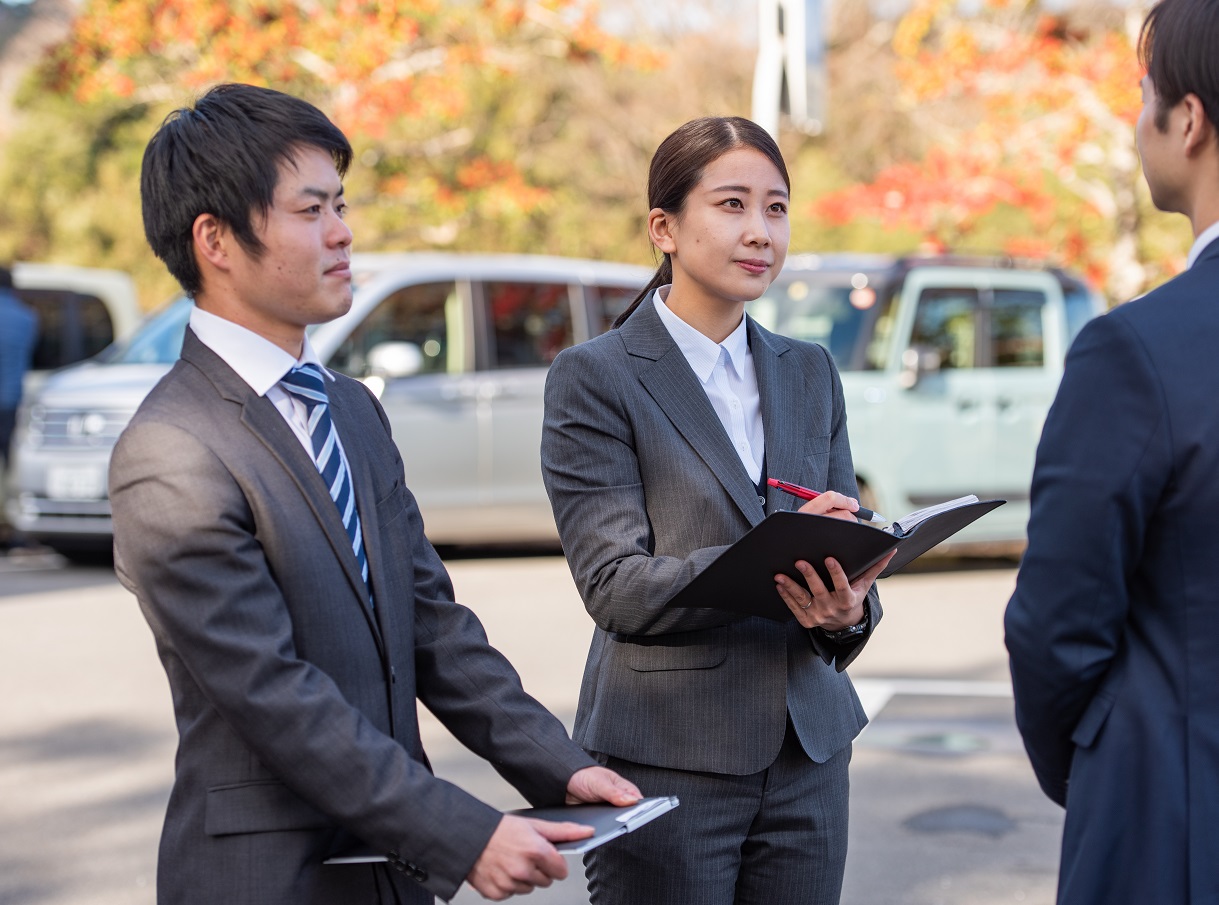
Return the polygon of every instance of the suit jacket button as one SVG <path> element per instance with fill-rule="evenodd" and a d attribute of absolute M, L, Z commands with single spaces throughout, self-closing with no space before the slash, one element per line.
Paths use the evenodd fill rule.
<path fill-rule="evenodd" d="M 766 502 L 766 496 L 758 496 L 757 498 L 759 503 L 765 508 Z"/>

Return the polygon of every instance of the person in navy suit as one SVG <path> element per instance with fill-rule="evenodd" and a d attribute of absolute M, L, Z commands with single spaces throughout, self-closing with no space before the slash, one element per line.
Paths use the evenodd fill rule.
<path fill-rule="evenodd" d="M 1219 339 L 1219 0 L 1163 0 L 1145 19 L 1138 46 L 1146 71 L 1137 141 L 1152 199 L 1158 208 L 1187 215 L 1196 237 L 1184 274 L 1085 326 L 1068 354 L 1063 381 L 1044 428 L 1033 478 L 1029 544 L 1005 618 L 1017 720 L 1035 773 L 1046 795 L 1066 808 L 1058 898 L 1060 905 L 1219 903 L 1219 489 L 1219 373 L 1210 365 Z"/>

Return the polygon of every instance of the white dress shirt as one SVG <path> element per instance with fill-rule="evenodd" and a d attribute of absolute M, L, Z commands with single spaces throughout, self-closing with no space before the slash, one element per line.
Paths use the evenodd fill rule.
<path fill-rule="evenodd" d="M 765 448 L 763 424 L 760 409 L 760 398 L 752 354 L 748 345 L 746 319 L 721 343 L 717 343 L 688 324 L 666 306 L 664 299 L 671 287 L 663 286 L 653 294 L 653 303 L 662 322 L 694 371 L 748 474 L 755 485 L 761 479 Z"/>
<path fill-rule="evenodd" d="M 1187 260 L 1187 269 L 1191 268 L 1206 247 L 1212 242 L 1219 238 L 1219 220 L 1198 235 L 1190 250 Z"/>
<path fill-rule="evenodd" d="M 302 400 L 286 391 L 278 382 L 293 368 L 300 364 L 312 363 L 317 365 L 327 380 L 334 381 L 333 376 L 324 367 L 305 336 L 301 358 L 297 360 L 278 346 L 254 332 L 195 306 L 190 314 L 190 327 L 200 341 L 219 356 L 257 394 L 270 400 L 288 424 L 312 460 L 314 453 L 308 427 L 308 410 Z M 339 450 L 350 475 L 350 468 L 339 437 Z"/>

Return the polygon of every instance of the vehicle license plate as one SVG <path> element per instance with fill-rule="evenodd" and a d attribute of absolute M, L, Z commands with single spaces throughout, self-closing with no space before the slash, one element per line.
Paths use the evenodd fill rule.
<path fill-rule="evenodd" d="M 106 490 L 104 471 L 99 467 L 53 467 L 48 470 L 47 479 L 47 496 L 52 499 L 94 500 L 103 498 Z"/>

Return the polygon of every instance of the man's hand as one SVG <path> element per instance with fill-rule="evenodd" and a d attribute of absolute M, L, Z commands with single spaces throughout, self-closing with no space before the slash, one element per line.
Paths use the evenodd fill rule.
<path fill-rule="evenodd" d="M 571 822 L 557 823 L 505 814 L 467 878 L 467 882 L 486 899 L 499 901 L 516 894 L 527 894 L 539 887 L 549 887 L 554 880 L 566 879 L 568 871 L 564 856 L 557 851 L 553 843 L 583 839 L 593 834 L 593 827 Z"/>
<path fill-rule="evenodd" d="M 605 802 L 618 806 L 628 806 L 637 803 L 642 797 L 640 790 L 632 783 L 605 767 L 595 766 L 577 771 L 571 778 L 567 787 L 566 804 L 573 804 Z"/>

